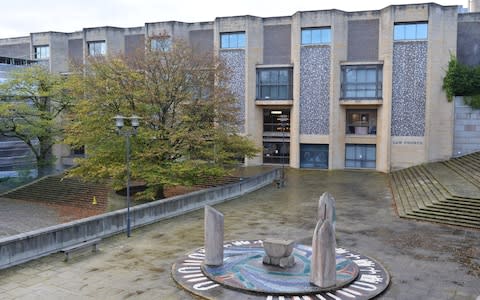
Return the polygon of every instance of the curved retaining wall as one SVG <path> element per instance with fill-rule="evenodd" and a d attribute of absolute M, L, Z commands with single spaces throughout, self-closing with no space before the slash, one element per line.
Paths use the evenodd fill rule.
<path fill-rule="evenodd" d="M 104 214 L 49 227 L 0 239 L 0 270 L 57 252 L 64 248 L 90 239 L 106 237 L 120 233 L 126 230 L 126 220 L 127 208 Z M 194 192 L 184 195 L 169 198 L 131 207 L 130 212 L 132 228 L 139 227 L 203 208 L 206 205 L 211 205 L 219 203 L 235 198 L 263 187 L 273 182 L 277 176 L 280 169 L 275 169 L 268 172 L 247 178 L 239 182 L 227 185 Z"/>

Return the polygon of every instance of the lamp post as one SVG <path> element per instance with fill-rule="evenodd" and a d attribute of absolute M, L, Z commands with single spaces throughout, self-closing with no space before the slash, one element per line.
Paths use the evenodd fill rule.
<path fill-rule="evenodd" d="M 126 186 L 127 200 L 126 198 L 127 204 L 127 237 L 130 237 L 131 228 L 130 215 L 130 136 L 133 136 L 137 134 L 137 130 L 139 126 L 139 117 L 134 115 L 130 117 L 125 117 L 121 115 L 116 115 L 114 118 L 117 129 L 117 133 L 125 136 L 126 140 L 126 171 L 127 179 Z M 124 127 L 125 120 L 130 120 L 130 125 L 133 129 L 123 129 Z"/>
<path fill-rule="evenodd" d="M 279 187 L 284 187 L 285 185 L 285 169 L 284 171 L 285 165 L 285 154 L 286 156 L 285 150 L 286 152 L 285 143 L 285 133 L 286 125 L 289 119 L 287 115 L 283 114 L 282 115 L 281 114 L 277 120 L 281 122 L 282 134 L 282 146 L 281 150 L 282 158 L 282 169 L 281 176 L 279 184 Z"/>

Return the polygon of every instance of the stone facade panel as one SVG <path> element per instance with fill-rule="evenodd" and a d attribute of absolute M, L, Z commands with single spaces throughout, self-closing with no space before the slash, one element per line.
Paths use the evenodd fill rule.
<path fill-rule="evenodd" d="M 225 63 L 230 72 L 231 77 L 230 78 L 229 83 L 231 90 L 238 100 L 239 116 L 238 116 L 240 125 L 239 130 L 244 133 L 245 129 L 245 50 L 223 50 L 219 52 L 221 58 Z"/>
<path fill-rule="evenodd" d="M 302 47 L 301 52 L 301 65 L 300 76 L 301 80 L 300 87 L 300 134 L 314 135 L 329 135 L 330 97 L 330 62 L 331 52 L 330 47 Z"/>
<path fill-rule="evenodd" d="M 392 97 L 392 105 L 391 136 L 424 136 L 425 132 L 426 83 L 427 59 L 427 54 L 428 46 L 427 42 L 398 42 L 394 44 L 393 51 Z"/>

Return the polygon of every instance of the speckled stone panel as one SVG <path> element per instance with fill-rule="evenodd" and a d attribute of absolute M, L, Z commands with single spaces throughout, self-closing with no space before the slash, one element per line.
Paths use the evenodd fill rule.
<path fill-rule="evenodd" d="M 329 46 L 327 47 L 302 47 L 301 51 L 300 82 L 300 134 L 329 135 L 330 83 L 330 61 L 331 51 Z"/>
<path fill-rule="evenodd" d="M 398 42 L 394 44 L 393 55 L 393 73 L 392 78 L 393 82 L 392 89 L 392 113 L 391 136 L 424 136 L 425 130 L 426 81 L 427 59 L 427 53 L 428 47 L 427 42 Z"/>
<path fill-rule="evenodd" d="M 239 129 L 240 133 L 245 131 L 245 68 L 245 54 L 244 50 L 220 50 L 220 56 L 224 61 L 226 65 L 229 69 L 231 71 L 229 84 L 232 91 L 238 100 L 239 114 L 239 118 L 240 124 Z"/>

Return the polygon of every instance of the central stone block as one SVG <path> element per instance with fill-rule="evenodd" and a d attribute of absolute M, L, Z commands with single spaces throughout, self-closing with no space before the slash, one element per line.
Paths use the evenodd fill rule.
<path fill-rule="evenodd" d="M 263 263 L 269 265 L 278 266 L 282 268 L 288 268 L 294 266 L 295 264 L 294 256 L 292 254 L 295 243 L 293 240 L 289 240 L 270 238 L 268 238 L 263 241 L 263 247 L 266 254 L 263 258 Z"/>

